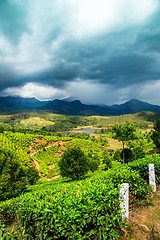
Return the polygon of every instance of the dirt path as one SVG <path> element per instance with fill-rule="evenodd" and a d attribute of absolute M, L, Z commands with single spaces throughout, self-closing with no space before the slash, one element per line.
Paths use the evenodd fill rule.
<path fill-rule="evenodd" d="M 38 161 L 35 160 L 33 156 L 35 154 L 32 154 L 32 158 L 35 168 L 38 170 L 39 176 L 47 180 L 48 181 L 54 180 L 60 178 L 60 175 L 55 176 L 51 178 L 49 178 L 42 176 L 41 172 L 40 171 L 40 163 L 39 165 Z"/>
<path fill-rule="evenodd" d="M 34 167 L 38 170 L 39 176 L 40 176 L 48 181 L 54 180 L 60 178 L 60 175 L 55 176 L 51 178 L 49 178 L 42 176 L 41 172 L 40 171 L 40 163 L 39 165 L 38 161 L 35 160 L 33 156 L 34 154 L 42 150 L 42 149 L 36 151 L 30 148 L 30 155 L 32 159 Z M 63 143 L 69 142 L 67 141 L 56 141 L 58 142 L 54 142 L 54 143 L 47 146 L 44 148 L 48 148 L 55 145 L 59 145 L 62 150 L 62 146 L 64 150 L 65 149 L 67 148 L 63 146 Z"/>
<path fill-rule="evenodd" d="M 129 236 L 124 237 L 124 240 L 160 240 L 160 185 L 153 197 L 153 206 L 149 206 L 141 207 L 132 211 L 130 214 L 128 222 L 128 230 L 125 234 Z"/>

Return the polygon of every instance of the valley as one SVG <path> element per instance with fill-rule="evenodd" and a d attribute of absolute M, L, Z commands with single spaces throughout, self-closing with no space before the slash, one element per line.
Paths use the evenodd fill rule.
<path fill-rule="evenodd" d="M 15 239 L 57 239 L 94 239 L 98 238 L 103 239 L 115 239 L 121 239 L 128 230 L 125 221 L 122 221 L 120 214 L 119 199 L 119 189 L 122 182 L 129 182 L 131 194 L 130 205 L 130 210 L 134 210 L 141 202 L 147 204 L 152 201 L 150 200 L 151 189 L 148 185 L 148 178 L 145 177 L 147 173 L 149 163 L 154 163 L 156 171 L 156 180 L 158 185 L 160 178 L 160 157 L 158 153 L 157 146 L 152 138 L 156 121 L 158 120 L 157 113 L 151 112 L 144 112 L 119 116 L 71 116 L 55 114 L 37 110 L 35 111 L 25 111 L 16 113 L 2 114 L 0 117 L 0 164 L 1 168 L 0 181 L 0 215 L 1 219 L 0 232 L 1 236 L 4 240 L 8 238 Z M 70 149 L 81 151 L 87 161 L 85 175 L 79 179 L 75 180 L 68 176 L 64 177 L 61 169 L 59 163 L 64 157 Z M 122 142 L 115 137 L 113 130 L 114 125 L 116 127 L 127 127 L 129 131 L 133 131 L 134 135 L 125 141 L 125 164 L 123 164 L 123 155 Z M 65 168 L 71 169 L 72 164 Z"/>

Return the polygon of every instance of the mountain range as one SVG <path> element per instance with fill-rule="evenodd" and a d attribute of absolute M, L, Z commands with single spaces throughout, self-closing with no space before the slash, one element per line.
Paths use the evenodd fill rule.
<path fill-rule="evenodd" d="M 122 104 L 116 104 L 111 106 L 103 105 L 91 105 L 83 104 L 81 101 L 77 100 L 72 100 L 72 98 L 69 102 L 67 98 L 62 100 L 56 99 L 52 101 L 40 101 L 35 98 L 23 98 L 18 96 L 12 97 L 13 96 L 10 96 L 6 97 L 0 97 L 0 112 L 11 112 L 15 111 L 32 110 L 41 110 L 48 111 L 53 113 L 71 115 L 79 115 L 88 116 L 93 115 L 108 116 L 112 115 L 114 116 L 133 113 L 139 112 L 146 111 L 160 112 L 160 106 L 156 105 L 154 105 L 135 99 L 133 99 Z"/>

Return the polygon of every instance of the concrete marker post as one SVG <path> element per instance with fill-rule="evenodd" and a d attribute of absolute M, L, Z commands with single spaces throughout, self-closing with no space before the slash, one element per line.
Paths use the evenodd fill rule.
<path fill-rule="evenodd" d="M 122 185 L 121 183 L 120 194 L 120 208 L 122 209 L 121 211 L 121 215 L 123 219 L 127 219 L 129 216 L 129 184 L 127 183 L 123 183 Z"/>
<path fill-rule="evenodd" d="M 149 185 L 153 187 L 153 191 L 156 192 L 156 186 L 155 175 L 155 171 L 154 164 L 149 164 Z"/>

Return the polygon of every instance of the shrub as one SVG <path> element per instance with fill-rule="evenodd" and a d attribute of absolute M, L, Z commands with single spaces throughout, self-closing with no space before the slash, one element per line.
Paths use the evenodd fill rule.
<path fill-rule="evenodd" d="M 124 148 L 125 160 L 126 163 L 131 162 L 134 160 L 134 155 L 131 149 L 128 148 Z M 120 155 L 121 159 L 123 159 L 123 152 L 122 150 Z"/>
<path fill-rule="evenodd" d="M 37 187 L 36 190 L 26 193 L 15 199 L 0 203 L 0 215 L 7 218 L 18 219 L 21 227 L 25 233 L 28 233 L 31 238 L 36 240 L 41 239 L 71 239 L 75 240 L 88 239 L 121 239 L 120 237 L 121 229 L 125 227 L 124 223 L 120 215 L 119 194 L 119 186 L 123 183 L 128 182 L 130 186 L 130 190 L 133 196 L 134 197 L 130 204 L 136 201 L 133 199 L 142 199 L 148 195 L 151 188 L 148 185 L 145 180 L 142 179 L 137 171 L 130 169 L 127 165 L 123 165 L 114 169 L 92 175 L 92 177 L 81 181 L 65 183 L 65 182 L 48 183 Z"/>
<path fill-rule="evenodd" d="M 26 173 L 25 172 L 25 168 L 21 166 L 17 160 L 10 151 L 0 150 L 0 199 L 4 199 L 10 195 L 19 193 L 23 191 L 24 190 L 27 183 Z"/>
<path fill-rule="evenodd" d="M 87 156 L 84 153 L 79 147 L 72 147 L 72 148 L 65 151 L 62 156 L 61 159 L 58 164 L 59 165 L 60 173 L 62 177 L 69 177 L 73 179 L 73 180 L 77 180 L 84 177 L 87 172 L 89 169 L 89 164 Z"/>
<path fill-rule="evenodd" d="M 158 154 L 154 154 L 154 155 L 144 157 L 146 158 L 139 159 L 128 164 L 128 166 L 134 170 L 138 171 L 141 176 L 142 177 L 148 182 L 149 182 L 148 167 L 149 164 L 154 164 L 155 168 L 156 182 L 159 183 L 160 183 L 160 155 Z"/>
<path fill-rule="evenodd" d="M 107 170 L 112 167 L 112 156 L 110 156 L 110 154 L 105 150 L 103 153 L 103 164 L 105 164 L 104 169 L 105 170 Z"/>
<path fill-rule="evenodd" d="M 121 154 L 122 150 L 122 149 L 116 149 L 115 153 L 114 154 L 113 159 L 117 161 L 122 162 Z"/>
<path fill-rule="evenodd" d="M 34 167 L 28 167 L 30 168 L 26 168 L 26 175 L 28 183 L 31 185 L 35 184 L 39 179 L 40 177 L 38 173 L 38 169 L 37 171 Z"/>
<path fill-rule="evenodd" d="M 99 165 L 100 165 L 100 159 L 98 155 L 96 153 L 93 157 L 91 153 L 88 154 L 89 162 L 89 169 L 92 173 L 93 172 L 97 170 Z"/>
<path fill-rule="evenodd" d="M 151 136 L 155 144 L 158 151 L 160 151 L 160 119 L 157 119 L 155 123 L 154 124 L 154 131 L 152 131 L 152 135 Z"/>

